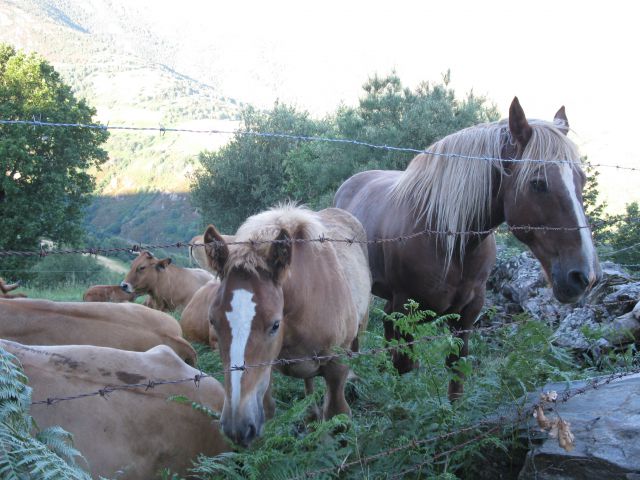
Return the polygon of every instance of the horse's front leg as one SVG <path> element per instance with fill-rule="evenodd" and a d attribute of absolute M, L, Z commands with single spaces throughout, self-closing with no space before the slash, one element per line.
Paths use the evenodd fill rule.
<path fill-rule="evenodd" d="M 484 291 L 475 296 L 471 302 L 464 307 L 460 314 L 460 319 L 456 321 L 450 321 L 449 325 L 454 334 L 464 342 L 458 354 L 450 354 L 446 360 L 446 366 L 451 369 L 457 378 L 450 380 L 448 388 L 448 399 L 453 402 L 462 396 L 464 389 L 463 383 L 465 374 L 455 367 L 460 358 L 466 358 L 469 352 L 469 347 L 468 342 L 470 332 L 467 330 L 471 329 L 481 310 L 484 303 Z"/>
<path fill-rule="evenodd" d="M 351 410 L 346 400 L 344 391 L 347 378 L 350 370 L 348 365 L 343 364 L 336 360 L 332 360 L 321 368 L 321 374 L 324 378 L 326 383 L 326 390 L 323 411 L 323 416 L 325 420 L 331 418 L 336 415 L 344 413 L 350 416 Z"/>

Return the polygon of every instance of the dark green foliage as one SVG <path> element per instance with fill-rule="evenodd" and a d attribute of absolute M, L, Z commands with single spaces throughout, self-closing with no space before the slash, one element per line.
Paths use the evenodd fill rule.
<path fill-rule="evenodd" d="M 379 150 L 353 145 L 236 135 L 232 142 L 217 152 L 203 152 L 200 157 L 203 169 L 195 175 L 192 187 L 192 201 L 200 210 L 205 223 L 213 222 L 225 233 L 232 233 L 245 218 L 284 200 L 296 200 L 316 209 L 330 206 L 335 191 L 346 178 L 359 171 L 372 168 L 404 169 L 414 154 Z M 498 118 L 495 108 L 487 105 L 485 99 L 469 94 L 461 101 L 456 99 L 447 79 L 441 84 L 422 83 L 414 91 L 403 87 L 399 78 L 393 74 L 383 78 L 373 77 L 364 86 L 365 94 L 356 108 L 342 107 L 333 115 L 321 120 L 315 120 L 294 108 L 278 104 L 270 111 L 265 113 L 249 108 L 243 111 L 243 129 L 252 131 L 275 132 L 297 135 L 352 139 L 377 144 L 423 148 L 445 135 L 477 123 Z"/>
<path fill-rule="evenodd" d="M 109 137 L 106 131 L 85 129 L 2 125 L 0 129 L 0 191 L 4 192 L 0 230 L 0 248 L 25 250 L 37 248 L 39 239 L 43 237 L 59 242 L 75 243 L 81 238 L 83 210 L 94 187 L 94 180 L 87 172 L 88 167 L 97 166 L 107 160 L 107 153 L 99 146 Z M 21 53 L 6 45 L 0 45 L 0 119 L 36 119 L 49 122 L 68 122 L 91 123 L 95 110 L 83 100 L 77 100 L 50 64 L 37 55 Z"/>
<path fill-rule="evenodd" d="M 204 152 L 199 156 L 204 170 L 195 175 L 192 193 L 193 203 L 198 206 L 205 222 L 214 222 L 222 232 L 233 232 L 246 217 L 289 197 L 287 189 L 291 187 L 294 193 L 305 187 L 304 180 L 308 176 L 304 166 L 293 166 L 299 156 L 304 161 L 315 160 L 316 155 L 312 145 L 306 144 L 302 145 L 288 139 L 270 138 L 266 139 L 249 136 L 237 135 L 232 142 L 217 152 Z M 321 135 L 327 133 L 326 123 L 313 120 L 305 113 L 300 113 L 291 107 L 276 104 L 273 110 L 267 114 L 249 108 L 244 111 L 242 117 L 242 129 L 249 131 L 289 133 L 299 135 Z M 302 183 L 293 182 L 287 175 L 301 176 Z"/>
<path fill-rule="evenodd" d="M 0 347 L 0 478 L 7 480 L 40 479 L 61 480 L 79 479 L 84 480 L 91 477 L 75 463 L 75 457 L 81 457 L 79 452 L 71 446 L 72 436 L 59 427 L 53 427 L 40 431 L 34 437 L 31 432 L 38 429 L 29 413 L 31 402 L 31 388 L 26 385 L 27 379 L 15 357 Z"/>
<path fill-rule="evenodd" d="M 588 165 L 586 156 L 582 161 L 587 164 L 585 171 L 587 179 L 583 194 L 583 202 L 586 216 L 589 223 L 592 227 L 593 238 L 597 242 L 601 242 L 607 239 L 608 227 L 607 217 L 605 211 L 607 206 L 606 202 L 601 202 L 599 198 L 599 183 L 598 178 L 600 174 L 596 169 Z"/>
<path fill-rule="evenodd" d="M 450 432 L 465 428 L 495 416 L 497 411 L 513 413 L 523 394 L 551 380 L 560 380 L 583 376 L 567 351 L 553 346 L 550 340 L 551 330 L 543 324 L 519 318 L 517 323 L 485 334 L 477 333 L 471 337 L 472 356 L 459 367 L 467 373 L 464 398 L 453 406 L 447 399 L 447 384 L 452 375 L 444 366 L 444 356 L 459 349 L 459 341 L 448 333 L 444 317 L 425 324 L 420 320 L 436 316 L 431 312 L 421 312 L 415 303 L 410 303 L 407 315 L 394 315 L 397 326 L 418 336 L 433 336 L 437 337 L 418 344 L 413 353 L 421 365 L 417 371 L 401 376 L 394 370 L 387 353 L 362 356 L 349 360 L 357 379 L 347 385 L 347 397 L 353 412 L 353 418 L 337 417 L 330 422 L 318 423 L 307 419 L 311 404 L 320 404 L 324 386 L 320 378 L 316 380 L 317 394 L 312 398 L 304 398 L 302 381 L 274 374 L 274 393 L 278 407 L 275 418 L 266 424 L 264 434 L 251 448 L 199 460 L 195 470 L 198 477 L 216 479 L 236 478 L 263 479 L 306 478 L 306 472 L 324 471 L 312 478 L 386 478 L 409 469 L 406 478 L 477 478 L 484 467 L 484 458 L 488 453 L 502 450 L 502 458 L 511 442 L 509 426 L 461 448 L 462 443 L 485 432 L 486 428 L 471 428 L 462 433 L 440 438 Z M 380 322 L 381 312 L 374 310 L 368 332 L 363 337 L 362 350 L 385 345 Z M 219 372 L 218 360 L 201 358 L 210 367 Z M 338 475 L 338 467 L 356 462 Z M 397 447 L 399 451 L 386 455 L 380 453 Z M 461 449 L 443 456 L 442 452 L 457 448 Z"/>
<path fill-rule="evenodd" d="M 618 263 L 634 266 L 628 267 L 633 270 L 640 270 L 640 256 L 640 208 L 638 202 L 633 202 L 626 205 L 626 213 L 612 217 L 616 222 L 617 228 L 610 233 L 609 244 L 610 248 L 608 252 L 605 251 L 606 258 L 610 259 Z"/>

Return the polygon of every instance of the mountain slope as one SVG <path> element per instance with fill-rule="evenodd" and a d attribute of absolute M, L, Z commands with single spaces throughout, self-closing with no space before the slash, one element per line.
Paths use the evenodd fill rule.
<path fill-rule="evenodd" d="M 148 24 L 142 4 L 121 1 L 37 0 L 0 0 L 0 41 L 9 43 L 20 49 L 37 52 L 47 59 L 73 88 L 77 96 L 86 98 L 97 110 L 97 121 L 117 125 L 233 130 L 242 104 L 221 94 L 214 81 L 201 81 L 177 69 L 174 61 L 181 49 L 156 33 L 157 29 Z M 188 195 L 189 173 L 193 171 L 197 154 L 204 149 L 216 149 L 228 140 L 229 136 L 125 131 L 113 131 L 106 146 L 110 160 L 95 174 L 97 186 L 97 199 L 87 213 L 87 223 L 98 236 L 102 227 L 109 226 L 108 234 L 137 242 L 158 242 L 182 240 L 194 234 L 200 222 L 197 212 L 190 204 Z"/>

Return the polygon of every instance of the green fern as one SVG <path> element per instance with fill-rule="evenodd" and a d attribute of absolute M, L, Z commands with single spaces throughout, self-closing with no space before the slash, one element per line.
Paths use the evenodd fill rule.
<path fill-rule="evenodd" d="M 53 427 L 40 431 L 35 437 L 30 434 L 36 427 L 29 413 L 31 401 L 31 389 L 16 357 L 0 347 L 0 478 L 8 480 L 40 479 L 45 480 L 87 480 L 91 477 L 74 462 L 76 457 L 82 458 L 80 454 L 71 444 L 72 436 L 60 427 Z"/>

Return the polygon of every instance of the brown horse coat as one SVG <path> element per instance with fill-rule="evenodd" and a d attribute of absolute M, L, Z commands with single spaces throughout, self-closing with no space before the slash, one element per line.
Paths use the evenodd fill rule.
<path fill-rule="evenodd" d="M 132 303 L 117 304 L 113 303 L 55 302 L 47 300 L 26 299 L 0 300 L 0 338 L 10 340 L 29 345 L 96 345 L 134 351 L 145 351 L 157 345 L 168 345 L 186 362 L 195 365 L 196 353 L 189 343 L 183 338 L 180 326 L 170 315 Z"/>
<path fill-rule="evenodd" d="M 95 285 L 88 288 L 83 295 L 83 302 L 111 302 L 115 303 L 132 302 L 136 299 L 137 295 L 136 293 L 128 293 L 123 290 L 120 285 Z"/>
<path fill-rule="evenodd" d="M 212 274 L 202 269 L 183 268 L 173 265 L 170 258 L 158 259 L 147 251 L 142 251 L 132 263 L 131 268 L 121 285 L 124 292 L 140 294 L 149 294 L 149 298 L 145 305 L 164 311 L 182 310 L 187 305 L 197 290 L 209 281 L 214 279 Z"/>
<path fill-rule="evenodd" d="M 209 343 L 212 349 L 217 348 L 217 338 L 215 332 L 209 321 L 209 310 L 220 284 L 219 280 L 211 280 L 196 292 L 187 306 L 183 311 L 181 316 L 180 323 L 183 333 L 185 339 L 205 344 Z"/>
<path fill-rule="evenodd" d="M 141 479 L 156 478 L 161 469 L 170 468 L 183 476 L 199 454 L 213 456 L 229 449 L 216 423 L 202 413 L 194 410 L 190 405 L 167 401 L 170 396 L 181 395 L 220 413 L 224 399 L 224 391 L 220 383 L 212 378 L 202 378 L 197 388 L 193 382 L 157 386 L 147 391 L 143 388 L 115 391 L 106 398 L 96 397 L 65 401 L 49 406 L 45 404 L 31 406 L 30 412 L 40 429 L 58 425 L 73 434 L 74 446 L 79 449 L 89 464 L 91 474 L 96 478 Z M 139 383 L 162 379 L 170 380 L 194 377 L 199 371 L 187 365 L 167 346 L 158 346 L 145 352 L 133 352 L 94 346 L 25 346 L 17 343 L 0 340 L 0 346 L 18 357 L 33 389 L 33 401 L 95 391 L 107 385 Z"/>
<path fill-rule="evenodd" d="M 336 347 L 346 349 L 357 348 L 357 334 L 366 327 L 371 282 L 365 246 L 361 244 L 308 241 L 321 236 L 365 240 L 364 230 L 356 218 L 344 210 L 332 208 L 316 212 L 285 205 L 249 218 L 236 232 L 235 241 L 249 243 L 227 246 L 212 225 L 205 232 L 208 255 L 213 269 L 219 273 L 222 281 L 210 311 L 210 317 L 218 335 L 219 347 L 224 366 L 254 365 L 281 359 L 331 355 Z M 225 372 L 226 397 L 221 423 L 226 434 L 239 443 L 247 445 L 260 433 L 265 417 L 270 415 L 269 389 L 271 367 Z M 327 385 L 324 409 L 325 418 L 351 412 L 343 394 L 349 367 L 335 359 L 294 363 L 277 367 L 284 374 L 304 379 L 308 392 L 312 385 L 311 378 L 320 375 L 324 377 Z"/>
<path fill-rule="evenodd" d="M 401 312 L 408 299 L 414 299 L 424 308 L 441 314 L 452 313 L 460 314 L 460 320 L 450 322 L 463 341 L 460 357 L 468 354 L 468 331 L 475 321 L 484 303 L 486 281 L 495 260 L 496 246 L 492 231 L 504 222 L 514 227 L 514 235 L 529 247 L 540 262 L 552 285 L 555 297 L 561 302 L 576 302 L 602 276 L 584 211 L 581 194 L 586 178 L 580 167 L 580 157 L 574 143 L 567 137 L 568 123 L 563 106 L 557 113 L 553 122 L 527 119 L 516 97 L 510 106 L 509 119 L 470 127 L 445 137 L 414 158 L 404 172 L 375 170 L 360 172 L 344 182 L 335 195 L 334 204 L 349 211 L 362 222 L 369 239 L 407 237 L 404 241 L 370 243 L 368 251 L 373 280 L 372 292 L 387 300 L 385 312 Z M 407 372 L 414 366 L 409 356 L 394 353 L 394 364 L 400 372 Z M 385 323 L 385 336 L 389 339 L 407 337 L 396 330 L 388 319 Z M 450 398 L 455 398 L 463 392 L 461 382 L 451 381 L 449 390 Z M 459 357 L 452 354 L 446 363 L 453 365 Z"/>

